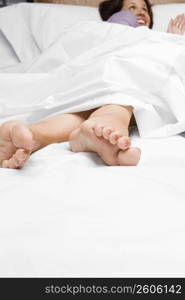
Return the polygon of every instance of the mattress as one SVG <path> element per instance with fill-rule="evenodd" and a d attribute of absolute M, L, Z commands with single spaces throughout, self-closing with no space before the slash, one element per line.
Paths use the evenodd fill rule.
<path fill-rule="evenodd" d="M 184 187 L 185 165 L 184 157 L 185 149 L 185 139 L 181 135 L 171 138 L 145 141 L 145 150 L 148 156 L 142 166 L 134 167 L 115 167 L 105 166 L 99 157 L 93 153 L 74 153 L 70 151 L 68 143 L 54 144 L 34 153 L 29 161 L 22 170 L 0 169 L 1 186 L 0 191 L 1 198 L 0 213 L 0 237 L 1 241 L 0 256 L 0 277 L 123 277 L 184 277 L 185 261 L 184 255 L 185 247 L 184 233 L 185 229 L 184 215 L 185 205 L 185 192 Z M 132 132 L 132 139 L 138 140 L 137 132 Z"/>

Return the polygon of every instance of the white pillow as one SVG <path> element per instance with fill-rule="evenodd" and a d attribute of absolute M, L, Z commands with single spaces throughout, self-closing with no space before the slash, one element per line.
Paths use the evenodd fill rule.
<path fill-rule="evenodd" d="M 13 6 L 8 6 L 1 9 L 0 10 L 0 31 L 4 37 L 5 37 L 9 44 L 9 45 L 6 43 L 10 49 L 11 46 L 13 50 L 17 57 L 21 62 L 26 64 L 27 63 L 31 61 L 40 54 L 40 51 L 36 44 L 32 35 L 31 33 L 30 35 L 29 23 L 24 21 L 24 14 L 19 11 L 18 9 L 18 5 L 11 5 Z M 9 52 L 11 51 L 9 48 Z"/>
<path fill-rule="evenodd" d="M 29 21 L 32 33 L 40 49 L 43 50 L 49 47 L 66 28 L 80 21 L 96 20 L 100 20 L 98 9 L 94 7 L 82 6 L 76 5 L 54 4 L 43 4 L 35 3 L 33 4 L 23 3 L 19 4 L 19 8 L 26 21 Z"/>
<path fill-rule="evenodd" d="M 183 3 L 177 3 L 179 4 L 174 4 L 156 5 L 152 7 L 152 8 L 154 16 L 154 24 L 153 29 L 157 31 L 165 31 L 166 33 L 168 25 L 171 18 L 174 18 L 179 14 L 185 13 L 185 4 Z"/>
<path fill-rule="evenodd" d="M 18 58 L 14 52 L 11 46 L 8 41 L 4 36 L 0 30 L 0 71 L 3 68 L 17 64 L 19 62 Z"/>

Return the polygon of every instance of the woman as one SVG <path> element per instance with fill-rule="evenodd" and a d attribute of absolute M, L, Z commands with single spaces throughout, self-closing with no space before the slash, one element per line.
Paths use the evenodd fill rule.
<path fill-rule="evenodd" d="M 151 7 L 148 0 L 143 1 L 137 0 L 108 0 L 101 3 L 100 2 L 99 10 L 102 20 L 106 21 L 114 14 L 122 10 L 128 10 L 132 12 L 137 18 L 139 22 L 138 26 L 146 26 L 150 28 L 154 27 L 153 26 L 153 15 Z M 168 25 L 167 31 L 168 33 L 177 34 L 183 35 L 185 31 L 185 14 L 180 14 L 182 15 L 178 15 L 175 19 L 171 19 Z"/>
<path fill-rule="evenodd" d="M 40 122 L 35 123 L 28 126 L 16 121 L 10 121 L 6 122 L 0 126 L 0 166 L 6 168 L 21 168 L 29 158 L 31 153 L 36 151 L 50 144 L 55 143 L 69 141 L 72 151 L 77 152 L 83 152 L 90 151 L 98 153 L 103 160 L 108 165 L 126 165 L 133 166 L 138 164 L 140 157 L 140 149 L 130 147 L 130 141 L 128 135 L 128 129 L 132 115 L 132 107 L 117 105 L 106 105 L 99 108 L 89 111 L 59 115 Z M 147 0 L 110 0 L 103 2 L 100 6 L 100 13 L 103 20 L 108 20 L 113 14 L 122 10 L 127 10 L 133 13 L 137 20 L 139 26 L 146 26 L 152 29 L 153 19 L 151 8 Z M 170 21 L 167 32 L 181 34 L 185 31 L 185 18 L 183 14 Z"/>
<path fill-rule="evenodd" d="M 139 22 L 138 26 L 146 26 L 150 28 L 152 28 L 153 24 L 153 15 L 151 7 L 148 1 L 148 0 L 143 1 L 133 0 L 108 0 L 101 3 L 100 2 L 99 11 L 100 15 L 103 21 L 107 21 L 112 15 L 122 10 L 127 10 L 133 13 L 137 18 Z"/>

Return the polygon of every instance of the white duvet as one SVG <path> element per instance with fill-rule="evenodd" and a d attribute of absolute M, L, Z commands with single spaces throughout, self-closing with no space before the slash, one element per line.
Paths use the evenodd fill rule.
<path fill-rule="evenodd" d="M 184 187 L 185 169 L 185 140 L 183 136 L 174 134 L 184 131 L 184 82 L 185 44 L 184 37 L 173 36 L 161 33 L 156 33 L 144 28 L 133 29 L 129 27 L 98 22 L 85 22 L 69 27 L 57 27 L 56 31 L 52 32 L 52 22 L 45 27 L 40 21 L 42 15 L 46 16 L 46 10 L 25 4 L 0 9 L 1 46 L 0 67 L 0 120 L 21 119 L 29 122 L 62 112 L 87 109 L 108 103 L 133 104 L 140 133 L 143 137 L 154 137 L 156 138 L 140 139 L 136 131 L 131 132 L 132 140 L 142 148 L 142 163 L 135 167 L 107 167 L 94 153 L 74 153 L 70 151 L 68 143 L 54 144 L 35 152 L 22 170 L 0 169 L 0 277 L 154 277 L 184 277 L 185 273 L 185 191 Z"/>
<path fill-rule="evenodd" d="M 156 32 L 144 27 L 134 28 L 121 25 L 98 21 L 81 22 L 63 29 L 50 43 L 44 43 L 33 26 L 33 19 L 24 17 L 26 11 L 13 7 L 0 14 L 0 25 L 1 31 L 19 60 L 17 67 L 20 73 L 6 74 L 0 74 L 0 116 L 2 120 L 12 118 L 24 118 L 28 123 L 44 117 L 58 113 L 82 111 L 110 103 L 134 106 L 134 112 L 140 135 L 144 137 L 165 137 L 174 135 L 185 131 L 185 37 Z M 15 32 L 22 30 L 21 35 L 16 35 L 11 26 L 7 25 L 10 18 L 14 20 Z M 16 68 L 14 64 L 11 70 L 10 66 L 2 68 L 2 72 L 15 72 Z"/>

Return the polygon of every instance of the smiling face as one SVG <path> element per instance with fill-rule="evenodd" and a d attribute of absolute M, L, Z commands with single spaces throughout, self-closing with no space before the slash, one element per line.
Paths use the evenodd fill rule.
<path fill-rule="evenodd" d="M 145 26 L 149 27 L 150 25 L 151 20 L 150 18 L 148 9 L 146 4 L 144 0 L 124 0 L 123 8 L 121 9 L 126 10 L 128 10 L 132 12 L 137 18 L 137 19 L 139 26 Z"/>

